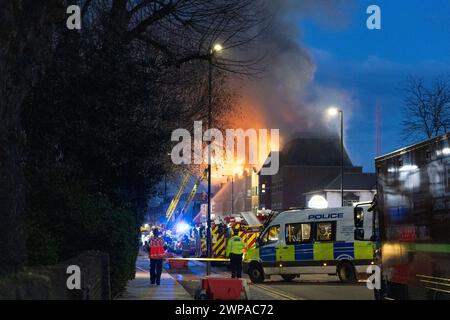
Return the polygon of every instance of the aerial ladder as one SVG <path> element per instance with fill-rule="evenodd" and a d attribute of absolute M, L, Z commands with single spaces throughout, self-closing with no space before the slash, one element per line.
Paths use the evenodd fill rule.
<path fill-rule="evenodd" d="M 191 175 L 189 173 L 185 174 L 185 175 L 181 185 L 177 193 L 173 199 L 172 200 L 166 212 L 167 223 L 169 223 L 171 219 L 181 197 L 182 193 L 186 186 L 189 180 Z"/>
<path fill-rule="evenodd" d="M 181 219 L 188 209 L 190 204 L 195 196 L 197 192 L 199 186 L 204 179 L 205 179 L 205 175 L 202 175 L 202 176 L 198 178 L 189 195 L 179 215 L 176 219 L 177 221 Z"/>

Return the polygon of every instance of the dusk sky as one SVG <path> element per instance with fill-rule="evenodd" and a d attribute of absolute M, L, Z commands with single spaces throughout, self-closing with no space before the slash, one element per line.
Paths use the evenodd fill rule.
<path fill-rule="evenodd" d="M 442 0 L 424 1 L 420 0 L 402 1 L 383 0 L 373 1 L 360 0 L 352 6 L 342 6 L 349 11 L 339 14 L 345 17 L 341 23 L 326 23 L 333 20 L 333 17 L 310 15 L 297 19 L 302 34 L 299 40 L 310 52 L 316 66 L 315 85 L 336 88 L 348 96 L 349 105 L 341 106 L 345 111 L 346 125 L 346 144 L 355 165 L 363 165 L 365 171 L 373 171 L 376 148 L 375 139 L 375 107 L 378 101 L 381 107 L 382 131 L 382 155 L 412 143 L 401 140 L 401 125 L 404 94 L 401 90 L 402 82 L 410 75 L 430 80 L 437 75 L 450 75 L 450 1 Z M 382 12 L 382 30 L 371 30 L 366 29 L 367 7 L 373 4 L 380 5 Z"/>

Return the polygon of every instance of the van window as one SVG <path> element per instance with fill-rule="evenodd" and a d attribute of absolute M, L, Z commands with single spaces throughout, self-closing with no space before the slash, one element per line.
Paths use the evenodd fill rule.
<path fill-rule="evenodd" d="M 268 244 L 277 242 L 279 239 L 279 233 L 280 227 L 278 224 L 277 226 L 273 226 L 268 229 L 262 238 L 262 243 L 264 244 Z"/>
<path fill-rule="evenodd" d="M 286 227 L 286 244 L 297 244 L 301 243 L 310 242 L 312 237 L 311 236 L 311 232 L 312 228 L 310 223 L 304 223 L 302 224 L 299 223 L 295 224 L 287 224 Z"/>
<path fill-rule="evenodd" d="M 316 223 L 316 241 L 334 241 L 334 233 L 333 222 L 319 222 L 321 223 Z"/>

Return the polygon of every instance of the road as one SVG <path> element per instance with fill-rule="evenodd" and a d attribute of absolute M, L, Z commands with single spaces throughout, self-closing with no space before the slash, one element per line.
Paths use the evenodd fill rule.
<path fill-rule="evenodd" d="M 275 276 L 261 284 L 249 284 L 250 294 L 250 299 L 255 300 L 373 300 L 373 292 L 367 288 L 363 281 L 355 284 L 343 284 L 338 280 L 337 276 L 319 275 L 304 275 L 291 282 L 284 282 L 281 277 Z M 191 261 L 188 269 L 174 270 L 176 269 L 166 269 L 172 277 L 177 280 L 193 297 L 194 292 L 200 285 L 200 278 L 205 275 L 205 264 L 201 262 Z M 212 276 L 218 276 L 229 277 L 230 274 L 226 267 L 212 267 Z M 140 259 L 137 262 L 137 267 L 148 270 L 148 259 Z M 243 275 L 243 278 L 248 279 L 248 275 Z"/>

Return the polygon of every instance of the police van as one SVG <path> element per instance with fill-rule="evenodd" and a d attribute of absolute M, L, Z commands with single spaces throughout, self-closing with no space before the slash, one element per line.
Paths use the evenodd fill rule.
<path fill-rule="evenodd" d="M 342 282 L 353 282 L 357 280 L 357 274 L 365 272 L 368 266 L 374 263 L 374 244 L 370 241 L 355 241 L 354 215 L 357 211 L 365 215 L 364 232 L 369 238 L 372 233 L 372 213 L 368 212 L 369 204 L 360 204 L 356 207 L 346 207 L 321 209 L 291 210 L 282 212 L 275 216 L 267 223 L 255 246 L 245 252 L 243 260 L 244 273 L 248 273 L 252 282 L 259 283 L 273 275 L 279 275 L 286 281 L 290 281 L 303 274 L 337 274 Z"/>

